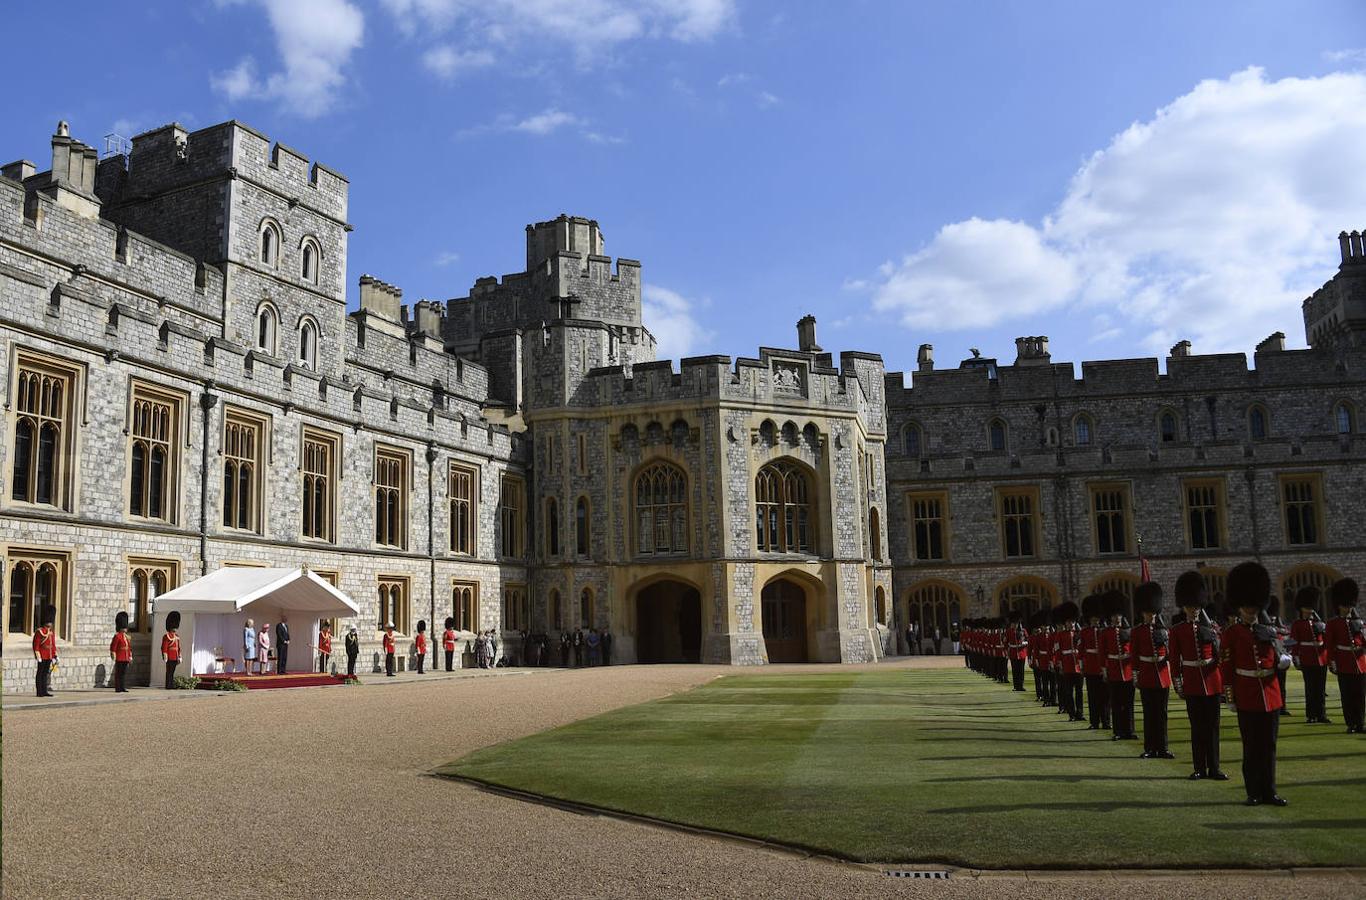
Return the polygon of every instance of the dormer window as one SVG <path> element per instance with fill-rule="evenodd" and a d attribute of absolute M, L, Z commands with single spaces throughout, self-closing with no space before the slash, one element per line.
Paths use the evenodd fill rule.
<path fill-rule="evenodd" d="M 300 322 L 298 337 L 298 361 L 300 365 L 311 371 L 315 371 L 317 367 L 317 347 L 318 337 L 317 326 L 309 319 L 305 319 Z"/>
<path fill-rule="evenodd" d="M 302 244 L 301 253 L 301 268 L 300 273 L 302 280 L 310 284 L 317 285 L 319 279 L 320 249 L 316 241 L 311 238 L 306 238 Z"/>
<path fill-rule="evenodd" d="M 278 336 L 278 317 L 274 308 L 270 304 L 266 303 L 259 308 L 256 317 L 256 349 L 272 356 L 276 355 Z"/>
<path fill-rule="evenodd" d="M 259 240 L 259 258 L 261 263 L 273 268 L 278 266 L 281 242 L 280 228 L 273 222 L 266 219 L 261 226 Z"/>

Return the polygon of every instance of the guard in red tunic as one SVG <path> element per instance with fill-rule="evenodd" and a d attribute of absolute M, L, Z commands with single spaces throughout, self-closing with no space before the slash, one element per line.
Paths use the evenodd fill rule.
<path fill-rule="evenodd" d="M 1238 609 L 1239 621 L 1227 629 L 1222 637 L 1222 671 L 1227 701 L 1236 708 L 1243 751 L 1243 777 L 1249 805 L 1285 806 L 1287 802 L 1276 792 L 1276 751 L 1280 716 L 1283 700 L 1276 672 L 1282 664 L 1289 666 L 1289 656 L 1281 657 L 1277 634 L 1266 613 L 1270 598 L 1270 579 L 1266 570 L 1256 562 L 1244 562 L 1235 567 L 1227 577 L 1228 602 Z"/>
<path fill-rule="evenodd" d="M 996 620 L 996 631 L 994 636 L 995 672 L 996 680 L 1000 683 L 1005 684 L 1009 683 L 1009 671 L 1008 624 L 1005 618 L 1001 617 Z"/>
<path fill-rule="evenodd" d="M 1300 615 L 1291 626 L 1289 638 L 1286 643 L 1296 666 L 1303 675 L 1306 715 L 1306 724 L 1332 724 L 1326 715 L 1326 680 L 1329 652 L 1326 640 L 1326 624 L 1319 615 L 1321 597 L 1318 588 L 1308 584 L 1296 593 L 1296 604 Z"/>
<path fill-rule="evenodd" d="M 1270 598 L 1270 604 L 1267 611 L 1271 624 L 1276 632 L 1279 644 L 1283 649 L 1288 646 L 1287 642 L 1290 638 L 1290 627 L 1283 622 L 1280 614 L 1281 602 L 1279 596 L 1273 592 Z M 1277 675 L 1281 690 L 1283 701 L 1283 705 L 1279 714 L 1283 717 L 1291 715 L 1288 708 L 1289 696 L 1287 686 L 1288 668 L 1278 668 Z"/>
<path fill-rule="evenodd" d="M 1189 779 L 1227 780 L 1228 776 L 1221 771 L 1219 737 L 1220 703 L 1223 685 L 1219 663 L 1220 655 L 1219 630 L 1203 608 L 1206 589 L 1203 577 L 1198 571 L 1187 571 L 1177 578 L 1174 597 L 1184 613 L 1184 620 L 1170 629 L 1170 658 L 1179 691 L 1184 698 L 1190 723 L 1193 771 Z"/>
<path fill-rule="evenodd" d="M 46 605 L 41 609 L 40 625 L 35 631 L 32 643 L 34 656 L 38 663 L 35 683 L 37 696 L 42 697 L 54 696 L 51 690 L 51 670 L 58 662 L 57 643 L 55 627 L 56 606 Z"/>
<path fill-rule="evenodd" d="M 161 653 L 165 666 L 165 689 L 170 690 L 174 689 L 174 672 L 181 658 L 181 641 L 178 632 L 181 616 L 180 611 L 174 610 L 167 614 L 166 623 L 166 632 L 163 637 L 161 648 Z"/>
<path fill-rule="evenodd" d="M 1100 596 L 1092 594 L 1082 599 L 1081 612 L 1086 624 L 1079 632 L 1082 668 L 1086 692 L 1089 724 L 1088 730 L 1110 729 L 1109 703 L 1104 674 L 1104 667 L 1099 641 L 1102 616 Z"/>
<path fill-rule="evenodd" d="M 417 632 L 415 642 L 415 648 L 417 663 L 417 674 L 424 674 L 424 668 L 425 658 L 428 648 L 427 625 L 425 620 L 419 620 L 417 626 Z"/>
<path fill-rule="evenodd" d="M 1366 733 L 1366 630 L 1356 608 L 1359 596 L 1359 587 L 1353 579 L 1345 578 L 1336 582 L 1331 588 L 1331 596 L 1338 614 L 1326 624 L 1326 640 L 1330 655 L 1330 666 L 1338 681 L 1344 718 L 1348 733 Z"/>
<path fill-rule="evenodd" d="M 111 641 L 109 652 L 114 664 L 113 673 L 113 683 L 115 692 L 127 692 L 126 681 L 126 673 L 132 660 L 131 641 L 127 633 L 129 618 L 127 611 L 121 611 L 116 615 L 115 624 L 115 633 Z"/>
<path fill-rule="evenodd" d="M 1101 650 L 1105 664 L 1107 692 L 1111 702 L 1112 740 L 1135 740 L 1133 702 L 1134 696 L 1133 671 L 1131 653 L 1131 630 L 1125 611 L 1127 599 L 1119 590 L 1112 590 L 1103 595 L 1103 608 L 1110 621 L 1101 633 Z"/>
<path fill-rule="evenodd" d="M 455 628 L 455 618 L 448 616 L 445 621 L 445 629 L 442 636 L 442 641 L 445 658 L 445 669 L 448 673 L 453 670 L 453 659 L 457 644 L 457 640 Z"/>
<path fill-rule="evenodd" d="M 1131 632 L 1131 662 L 1136 673 L 1136 682 L 1143 710 L 1144 748 L 1141 759 L 1173 759 L 1174 755 L 1169 751 L 1167 732 L 1171 675 L 1168 657 L 1169 632 L 1161 614 L 1163 595 L 1162 587 L 1154 582 L 1145 582 L 1135 590 L 1134 601 L 1135 610 L 1142 620 Z"/>
<path fill-rule="evenodd" d="M 1031 618 L 1032 629 L 1037 636 L 1036 651 L 1036 678 L 1041 684 L 1041 701 L 1045 707 L 1056 705 L 1056 694 L 1054 688 L 1054 678 L 1052 670 L 1052 632 L 1047 611 L 1038 611 Z"/>
<path fill-rule="evenodd" d="M 394 623 L 388 622 L 384 625 L 383 648 L 385 656 L 386 677 L 395 677 L 395 666 L 396 638 L 394 632 Z"/>
<path fill-rule="evenodd" d="M 317 647 L 319 655 L 319 673 L 327 674 L 332 645 L 332 636 L 330 623 L 323 620 L 320 624 L 320 630 Z"/>
<path fill-rule="evenodd" d="M 1055 624 L 1054 649 L 1059 680 L 1059 710 L 1067 714 L 1069 721 L 1084 721 L 1080 708 L 1081 686 L 1081 656 L 1079 636 L 1077 630 L 1078 606 L 1070 601 L 1061 604 L 1053 610 L 1053 620 Z"/>
<path fill-rule="evenodd" d="M 1010 620 L 1008 645 L 1009 657 L 1012 678 L 1013 690 L 1019 692 L 1024 692 L 1024 676 L 1025 660 L 1028 643 L 1029 633 L 1022 624 L 1023 616 L 1021 610 L 1015 609 L 1010 612 Z"/>

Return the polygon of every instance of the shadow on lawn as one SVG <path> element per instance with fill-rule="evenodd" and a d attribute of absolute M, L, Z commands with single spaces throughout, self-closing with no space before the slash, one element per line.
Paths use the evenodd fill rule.
<path fill-rule="evenodd" d="M 1187 809 L 1206 809 L 1211 805 L 1206 802 L 1113 801 L 1109 802 L 1069 802 L 1008 804 L 956 807 L 927 810 L 930 814 L 955 815 L 968 815 L 986 813 L 1000 813 L 1042 811 L 1109 813 L 1127 810 L 1148 810 L 1156 808 Z M 1263 822 L 1250 827 L 1267 827 Z"/>
<path fill-rule="evenodd" d="M 1213 830 L 1255 830 L 1262 831 L 1271 829 L 1347 829 L 1366 828 L 1366 819 L 1339 819 L 1331 820 L 1279 821 L 1272 823 L 1261 821 L 1204 823 L 1202 827 Z"/>
<path fill-rule="evenodd" d="M 1109 781 L 1132 782 L 1138 779 L 1138 776 L 1065 774 L 1053 775 L 1031 774 L 1027 775 L 1003 775 L 961 776 L 923 779 L 924 783 L 949 783 L 995 781 L 1046 782 L 1079 783 L 1093 781 Z M 1185 774 L 1161 776 L 1157 779 L 1149 778 L 1143 780 L 1161 780 L 1184 781 L 1189 780 Z"/>

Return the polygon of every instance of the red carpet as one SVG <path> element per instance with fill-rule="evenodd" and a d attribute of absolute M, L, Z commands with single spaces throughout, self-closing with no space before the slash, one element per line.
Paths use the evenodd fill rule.
<path fill-rule="evenodd" d="M 250 690 L 336 685 L 346 682 L 345 676 L 313 673 L 293 673 L 281 675 L 250 675 L 242 673 L 225 673 L 223 674 L 203 674 L 195 676 L 200 682 L 199 687 L 207 690 L 212 683 L 224 681 L 232 681 L 243 684 Z"/>

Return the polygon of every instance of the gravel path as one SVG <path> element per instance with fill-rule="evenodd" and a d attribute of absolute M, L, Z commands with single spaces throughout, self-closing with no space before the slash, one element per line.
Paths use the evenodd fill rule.
<path fill-rule="evenodd" d="M 659 666 L 537 672 L 529 675 L 224 695 L 198 702 L 146 702 L 10 712 L 4 721 L 3 887 L 4 897 L 327 897 L 432 896 L 529 897 L 603 896 L 850 897 L 875 896 L 1100 896 L 1138 889 L 1199 898 L 1285 896 L 1296 879 L 1313 878 L 1313 890 L 1361 896 L 1366 880 L 1352 873 L 1156 875 L 1140 887 L 1122 872 L 1087 877 L 957 874 L 947 883 L 891 879 L 874 870 L 522 802 L 425 774 L 471 750 L 694 686 L 731 668 Z M 941 663 L 932 657 L 911 666 Z"/>

